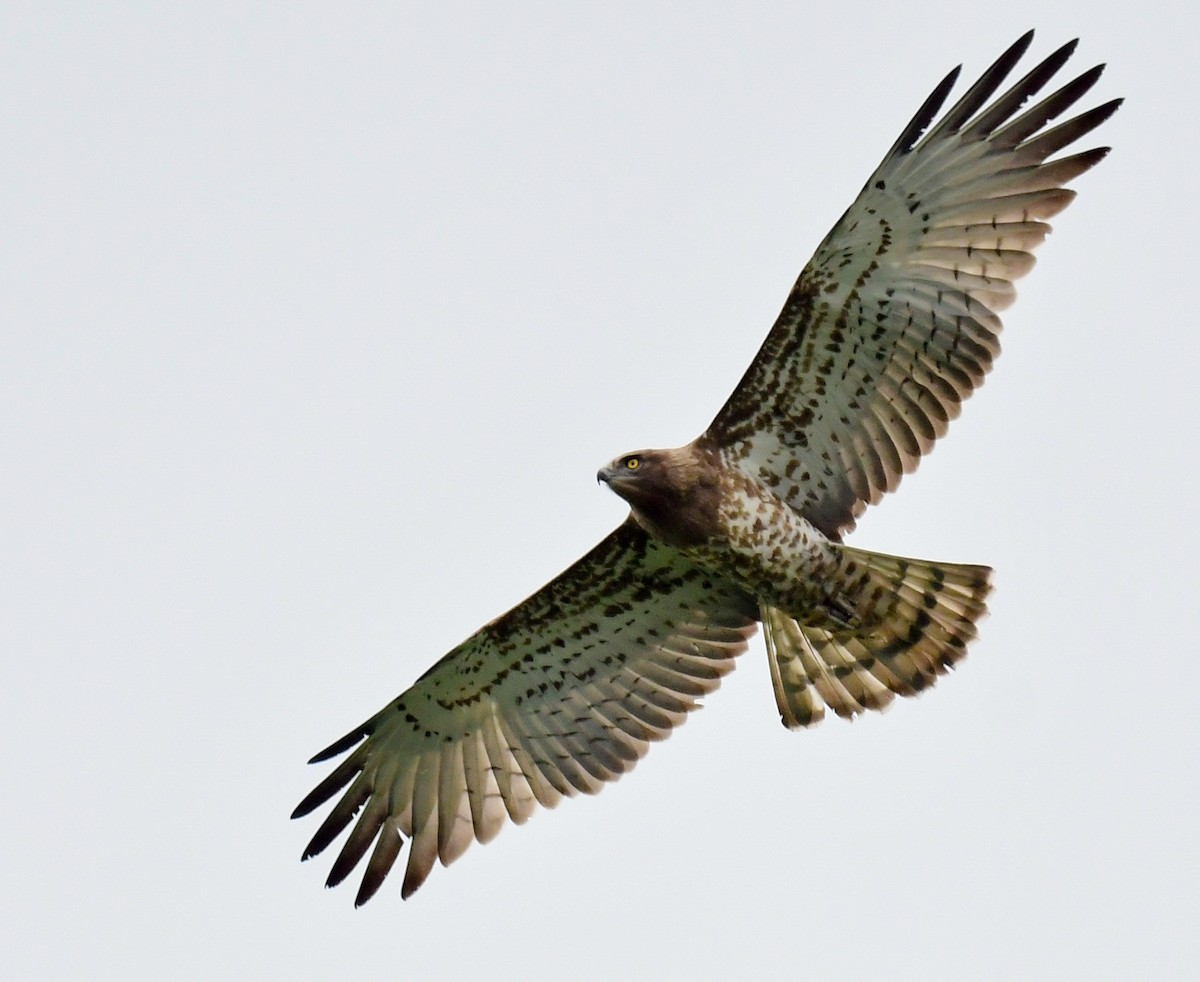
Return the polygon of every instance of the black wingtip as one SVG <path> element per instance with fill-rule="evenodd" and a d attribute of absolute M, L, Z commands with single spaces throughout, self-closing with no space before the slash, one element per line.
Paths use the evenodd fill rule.
<path fill-rule="evenodd" d="M 1003 69 L 1003 74 L 1007 75 L 1010 70 L 1026 53 L 1035 37 L 1035 29 L 1031 28 L 1022 35 L 1005 50 L 988 71 L 992 71 L 998 66 L 1008 66 Z M 1074 45 L 1078 39 L 1063 46 L 1064 48 Z"/>
<path fill-rule="evenodd" d="M 1080 40 L 1076 38 L 1062 45 L 1043 60 L 1033 71 L 1040 72 L 1047 78 L 1054 76 L 1063 65 L 1072 57 L 1078 46 Z"/>
<path fill-rule="evenodd" d="M 909 153 L 920 139 L 943 105 L 957 81 L 963 66 L 960 64 L 950 71 L 927 98 L 915 114 L 897 139 L 893 147 L 887 156 Z"/>
<path fill-rule="evenodd" d="M 1031 29 L 1016 40 L 986 69 L 979 79 L 947 113 L 934 132 L 944 129 L 955 132 L 982 106 L 1025 54 L 1033 40 L 1035 32 Z M 925 135 L 951 92 L 962 70 L 961 63 L 944 78 L 925 101 L 907 125 L 885 158 L 909 153 Z M 1042 69 L 1050 68 L 1050 75 L 1068 58 L 1077 40 L 1063 46 L 1043 64 Z"/>
<path fill-rule="evenodd" d="M 1055 57 L 1061 55 L 1064 61 L 1072 55 L 1077 48 L 1080 42 L 1080 38 L 1076 37 L 1063 44 L 1054 54 Z"/>
<path fill-rule="evenodd" d="M 354 902 L 355 909 L 360 907 L 370 900 L 378 891 L 391 870 L 405 841 L 403 835 L 390 819 L 382 829 L 366 869 Z M 410 892 L 402 891 L 402 899 L 407 899 Z M 409 876 L 406 871 L 405 886 L 407 887 Z"/>
<path fill-rule="evenodd" d="M 309 793 L 296 807 L 291 815 L 292 819 L 303 817 L 334 796 L 353 781 L 363 769 L 364 762 L 353 757 L 344 761 Z M 357 808 L 365 799 L 361 788 L 353 803 L 347 804 L 348 796 L 338 806 L 333 815 L 342 811 L 343 807 Z M 365 793 L 369 796 L 369 788 Z"/>
<path fill-rule="evenodd" d="M 364 881 L 355 897 L 353 905 L 356 910 L 362 907 L 374 897 L 381 884 L 372 884 L 369 888 Z"/>
<path fill-rule="evenodd" d="M 369 723 L 356 728 L 309 759 L 308 764 L 322 763 L 351 749 L 364 738 L 370 735 L 371 728 Z"/>

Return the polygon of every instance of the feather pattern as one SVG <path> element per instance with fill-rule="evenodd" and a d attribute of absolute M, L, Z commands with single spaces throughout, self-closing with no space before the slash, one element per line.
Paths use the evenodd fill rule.
<path fill-rule="evenodd" d="M 1013 44 L 927 132 L 958 73 L 953 71 L 927 100 L 803 270 L 776 323 L 741 382 L 698 443 L 722 450 L 725 461 L 762 481 L 828 536 L 836 538 L 851 530 L 863 509 L 896 488 L 958 415 L 963 401 L 982 383 L 999 351 L 1000 312 L 1015 299 L 1014 281 L 1029 272 L 1053 217 L 1075 196 L 1062 186 L 1095 165 L 1108 151 L 1102 147 L 1049 161 L 1049 156 L 1086 136 L 1114 112 L 1121 100 L 1110 101 L 1047 130 L 1045 125 L 1075 105 L 1100 77 L 1102 65 L 1087 71 L 1022 112 L 1022 107 L 1051 81 L 1075 49 L 1075 41 L 1061 47 L 989 104 L 1030 44 L 1032 31 Z"/>
<path fill-rule="evenodd" d="M 630 522 L 623 525 L 559 578 L 446 656 L 396 701 L 313 760 L 354 748 L 350 756 L 295 809 L 294 818 L 308 813 L 350 785 L 305 850 L 305 859 L 318 854 L 354 822 L 327 881 L 330 887 L 342 881 L 374 845 L 356 902 L 362 904 L 379 888 L 406 840 L 411 840 L 402 892 L 407 897 L 422 884 L 436 862 L 449 866 L 475 841 L 490 841 L 507 819 L 522 824 L 538 806 L 552 807 L 565 796 L 594 793 L 632 767 L 654 741 L 663 738 L 713 691 L 756 629 L 756 604 L 741 589 L 701 569 Z"/>
<path fill-rule="evenodd" d="M 976 637 L 978 623 L 987 614 L 986 599 L 992 586 L 988 567 L 925 562 L 841 547 L 842 556 L 861 567 L 879 589 L 873 593 L 883 598 L 886 607 L 875 612 L 870 630 L 849 630 L 801 623 L 779 609 L 764 604 L 761 611 L 773 687 L 782 722 L 789 728 L 805 727 L 822 721 L 826 705 L 840 717 L 852 718 L 868 710 L 885 710 L 896 695 L 912 695 L 930 686 L 964 657 L 968 643 Z"/>

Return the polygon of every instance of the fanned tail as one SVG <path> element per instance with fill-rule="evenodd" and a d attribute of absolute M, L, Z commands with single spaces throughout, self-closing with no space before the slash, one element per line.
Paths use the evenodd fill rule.
<path fill-rule="evenodd" d="M 986 598 L 991 589 L 991 569 L 983 566 L 926 562 L 839 546 L 846 583 L 841 597 L 855 610 L 853 626 L 815 626 L 801 623 L 781 610 L 764 605 L 760 608 L 777 705 L 784 725 L 791 728 L 813 725 L 823 719 L 826 705 L 838 715 L 849 719 L 869 709 L 883 710 L 896 695 L 912 695 L 927 687 L 965 656 L 968 643 L 977 636 L 977 625 L 987 613 Z"/>

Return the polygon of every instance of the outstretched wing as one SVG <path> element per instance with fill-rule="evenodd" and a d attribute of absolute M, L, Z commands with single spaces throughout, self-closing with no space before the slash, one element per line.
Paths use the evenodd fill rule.
<path fill-rule="evenodd" d="M 522 824 L 539 804 L 551 808 L 565 795 L 595 792 L 633 766 L 652 742 L 665 738 L 730 669 L 756 628 L 757 603 L 736 587 L 704 571 L 627 521 L 566 572 L 445 656 L 408 690 L 368 721 L 312 759 L 321 762 L 359 745 L 296 809 L 292 817 L 302 817 L 350 785 L 304 851 L 305 860 L 323 851 L 358 816 L 358 820 L 334 863 L 327 886 L 343 881 L 374 844 L 356 901 L 360 905 L 375 893 L 395 862 L 405 838 L 412 840 L 401 894 L 407 898 L 424 882 L 436 859 L 448 866 L 475 840 L 489 842 L 508 819 Z"/>
<path fill-rule="evenodd" d="M 962 402 L 981 384 L 999 350 L 1000 311 L 1014 300 L 1013 282 L 1032 268 L 1032 253 L 1051 229 L 1045 221 L 1065 208 L 1075 195 L 1062 186 L 1097 163 L 1108 151 L 1103 147 L 1049 161 L 1050 156 L 1090 132 L 1114 112 L 1121 100 L 1111 101 L 1051 128 L 1048 124 L 1076 103 L 1100 77 L 1103 65 L 1084 73 L 1022 113 L 1021 106 L 1044 87 L 1074 51 L 1075 41 L 1060 48 L 987 106 L 1032 41 L 1032 31 L 1008 49 L 922 139 L 957 78 L 957 68 L 931 94 L 801 274 L 778 319 L 737 388 L 700 441 L 765 482 L 827 534 L 835 536 L 850 529 L 863 509 L 896 488 L 959 413 Z"/>

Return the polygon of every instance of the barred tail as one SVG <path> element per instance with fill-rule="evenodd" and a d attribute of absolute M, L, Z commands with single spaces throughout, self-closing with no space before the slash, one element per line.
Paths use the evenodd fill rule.
<path fill-rule="evenodd" d="M 826 705 L 838 715 L 849 719 L 869 709 L 883 710 L 896 695 L 911 695 L 927 687 L 965 656 L 967 644 L 977 636 L 976 626 L 987 613 L 986 598 L 991 589 L 991 569 L 981 566 L 925 562 L 840 546 L 845 587 L 839 599 L 855 610 L 854 627 L 814 626 L 800 623 L 778 608 L 760 606 L 776 700 L 785 727 L 793 728 L 815 724 L 823 718 Z"/>

